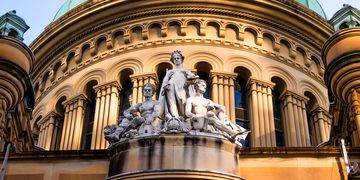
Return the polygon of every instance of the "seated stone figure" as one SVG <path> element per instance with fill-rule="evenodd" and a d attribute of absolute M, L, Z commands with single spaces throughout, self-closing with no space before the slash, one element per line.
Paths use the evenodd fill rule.
<path fill-rule="evenodd" d="M 126 138 L 130 138 L 136 135 L 147 135 L 156 134 L 160 131 L 161 121 L 158 117 L 160 110 L 159 102 L 151 99 L 155 91 L 155 86 L 147 82 L 143 87 L 142 93 L 145 98 L 145 101 L 137 104 L 124 111 L 124 118 L 120 119 L 119 125 L 110 125 L 106 127 L 104 131 L 105 137 L 110 143 L 118 142 L 122 137 Z"/>
<path fill-rule="evenodd" d="M 248 132 L 247 130 L 231 122 L 227 117 L 225 111 L 225 107 L 221 105 L 217 104 L 210 100 L 202 97 L 206 90 L 206 81 L 199 79 L 195 84 L 196 95 L 187 99 L 185 111 L 187 116 L 191 123 L 192 129 L 205 132 L 220 132 L 230 136 L 233 140 L 238 141 L 241 139 L 245 139 Z M 238 136 L 241 136 L 239 140 Z"/>

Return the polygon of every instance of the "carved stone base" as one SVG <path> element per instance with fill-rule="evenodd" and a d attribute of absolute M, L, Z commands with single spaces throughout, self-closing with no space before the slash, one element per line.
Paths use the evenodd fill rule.
<path fill-rule="evenodd" d="M 244 179 L 240 175 L 239 157 L 237 153 L 240 147 L 232 143 L 223 137 L 211 134 L 205 135 L 189 135 L 180 134 L 176 135 L 165 135 L 151 136 L 136 138 L 119 142 L 109 148 L 110 155 L 109 174 L 108 180 L 129 179 L 223 179 L 240 180 Z"/>

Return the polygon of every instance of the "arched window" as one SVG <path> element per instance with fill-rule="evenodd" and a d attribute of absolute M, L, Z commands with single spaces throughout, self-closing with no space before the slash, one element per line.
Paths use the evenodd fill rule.
<path fill-rule="evenodd" d="M 64 96 L 62 96 L 57 102 L 55 106 L 55 112 L 59 115 L 56 120 L 56 125 L 54 129 L 53 136 L 51 144 L 51 149 L 54 150 L 59 150 L 60 148 L 61 139 L 63 126 L 65 110 L 63 104 L 63 102 L 65 102 L 67 98 Z"/>
<path fill-rule="evenodd" d="M 321 142 L 321 140 L 317 138 L 315 125 L 314 118 L 315 113 L 314 112 L 318 106 L 318 103 L 316 97 L 311 93 L 307 91 L 304 95 L 309 99 L 306 105 L 307 118 L 309 135 L 310 141 L 310 145 L 314 146 Z"/>
<path fill-rule="evenodd" d="M 237 67 L 234 72 L 238 74 L 234 83 L 235 113 L 236 123 L 244 128 L 249 130 L 250 126 L 249 127 L 250 123 L 248 116 L 248 112 L 247 91 L 246 85 L 248 81 L 251 76 L 251 72 L 247 69 L 243 67 Z M 249 142 L 250 138 L 250 134 L 249 134 L 245 142 L 242 142 L 245 147 L 249 147 L 250 143 Z"/>
<path fill-rule="evenodd" d="M 10 29 L 10 33 L 9 31 L 8 36 L 12 36 L 13 37 L 18 38 L 19 34 L 16 30 L 12 29 Z"/>
<path fill-rule="evenodd" d="M 160 88 L 161 90 L 163 80 L 166 74 L 166 71 L 171 69 L 174 67 L 169 63 L 164 62 L 159 64 L 156 67 L 156 71 L 158 78 L 159 82 L 156 92 L 156 99 L 158 99 L 160 92 Z"/>
<path fill-rule="evenodd" d="M 130 69 L 125 69 L 121 71 L 120 76 L 120 81 L 121 87 L 122 87 L 119 95 L 120 97 L 120 111 L 119 115 L 122 115 L 123 112 L 131 106 L 131 98 L 133 85 L 129 76 L 133 74 L 133 71 Z"/>
<path fill-rule="evenodd" d="M 346 22 L 344 22 L 339 26 L 339 30 L 346 29 L 344 28 L 349 28 L 348 22 L 344 21 Z"/>
<path fill-rule="evenodd" d="M 274 120 L 275 130 L 276 146 L 285 146 L 284 128 L 284 124 L 283 115 L 282 117 L 283 112 L 282 110 L 283 108 L 281 102 L 280 95 L 285 92 L 286 88 L 286 84 L 282 79 L 277 77 L 274 77 L 270 80 L 275 83 L 275 85 L 272 92 L 273 110 Z"/>
<path fill-rule="evenodd" d="M 94 89 L 94 85 L 95 87 L 98 83 L 97 81 L 93 80 L 86 84 L 84 91 L 85 91 L 85 95 L 87 96 L 88 100 L 86 103 L 84 121 L 83 127 L 81 149 L 85 149 L 88 150 L 91 148 L 91 142 L 93 130 L 94 119 L 96 103 L 96 93 Z"/>
<path fill-rule="evenodd" d="M 212 68 L 210 64 L 205 62 L 198 62 L 197 64 L 196 62 L 195 69 L 197 70 L 197 74 L 200 78 L 201 79 L 205 80 L 207 83 L 207 88 L 205 94 L 204 92 L 204 97 L 208 99 L 210 99 L 210 93 L 209 76 L 210 72 Z"/>
<path fill-rule="evenodd" d="M 38 124 L 37 124 L 42 118 L 42 116 L 39 116 L 35 121 L 32 131 L 34 142 L 34 144 L 40 146 L 38 145 L 39 141 L 40 128 Z"/>

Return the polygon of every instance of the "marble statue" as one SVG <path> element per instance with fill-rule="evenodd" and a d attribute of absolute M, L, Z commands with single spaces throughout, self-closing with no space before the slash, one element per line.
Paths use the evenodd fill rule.
<path fill-rule="evenodd" d="M 178 133 L 194 135 L 210 135 L 218 137 L 224 137 L 241 146 L 240 141 L 245 139 L 249 131 L 235 124 L 226 116 L 225 107 L 210 100 L 203 97 L 207 86 L 206 82 L 195 75 L 188 70 L 183 68 L 182 65 L 184 58 L 180 51 L 174 51 L 171 56 L 171 60 L 175 65 L 174 69 L 168 70 L 163 80 L 158 101 L 151 99 L 155 91 L 155 86 L 149 83 L 143 85 L 143 95 L 145 98 L 144 102 L 135 105 L 124 111 L 123 116 L 119 121 L 118 125 L 107 125 L 104 130 L 105 138 L 111 144 L 118 142 L 122 139 L 129 139 L 137 137 L 170 133 Z"/>
<path fill-rule="evenodd" d="M 188 70 L 183 68 L 182 65 L 184 58 L 180 51 L 174 51 L 171 56 L 171 60 L 175 66 L 174 69 L 168 70 L 163 80 L 159 98 L 161 105 L 162 109 L 162 113 L 166 123 L 165 126 L 166 130 L 187 131 L 182 128 L 182 124 L 185 116 L 185 104 L 187 98 L 194 95 L 195 93 L 193 86 L 189 82 L 200 77 L 195 75 Z"/>
<path fill-rule="evenodd" d="M 130 138 L 139 135 L 151 135 L 159 133 L 161 124 L 161 120 L 158 118 L 160 110 L 160 103 L 156 100 L 152 100 L 152 96 L 154 95 L 156 87 L 150 83 L 146 83 L 143 87 L 142 93 L 145 98 L 145 101 L 137 104 L 124 111 L 124 118 L 121 118 L 119 125 L 110 125 L 106 127 L 104 131 L 105 135 L 105 139 L 106 139 L 111 143 L 119 141 L 122 137 L 126 138 Z M 137 115 L 140 114 L 140 116 Z"/>
<path fill-rule="evenodd" d="M 240 141 L 241 139 L 245 139 L 248 132 L 247 130 L 231 122 L 226 115 L 225 107 L 203 97 L 204 92 L 205 94 L 207 84 L 204 80 L 198 79 L 195 84 L 195 88 L 196 92 L 195 96 L 189 97 L 186 102 L 186 106 L 185 111 L 186 111 L 186 115 L 191 124 L 193 130 L 215 133 L 224 133 L 228 136 L 235 141 Z"/>

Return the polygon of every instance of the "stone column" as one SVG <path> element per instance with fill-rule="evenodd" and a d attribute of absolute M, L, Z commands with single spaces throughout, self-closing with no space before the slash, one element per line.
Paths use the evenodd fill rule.
<path fill-rule="evenodd" d="M 354 146 L 360 146 L 360 105 L 360 93 L 358 93 L 356 89 L 352 89 L 349 99 L 350 103 L 350 118 L 349 123 L 351 128 L 352 140 Z"/>
<path fill-rule="evenodd" d="M 61 138 L 58 133 L 60 128 L 61 128 L 60 115 L 55 112 L 51 112 L 38 122 L 38 125 L 40 128 L 38 143 L 37 145 L 40 147 L 44 148 L 46 150 L 56 150 L 56 143 L 60 137 Z"/>
<path fill-rule="evenodd" d="M 234 81 L 236 78 L 236 74 L 234 73 L 213 72 L 212 72 L 210 73 L 211 83 L 211 89 L 212 87 L 211 93 L 212 91 L 211 97 L 214 102 L 225 106 L 227 115 L 231 121 L 235 122 L 235 116 L 234 85 Z"/>
<path fill-rule="evenodd" d="M 131 101 L 133 106 L 134 105 L 136 104 L 144 101 L 144 98 L 142 94 L 142 89 L 144 84 L 149 83 L 153 84 L 153 85 L 157 86 L 158 82 L 157 76 L 156 73 L 144 73 L 146 74 L 132 75 L 130 77 L 133 84 L 132 101 Z M 154 93 L 153 99 L 156 99 L 155 95 Z M 159 87 L 157 88 L 162 88 L 160 87 Z"/>
<path fill-rule="evenodd" d="M 96 100 L 96 104 L 94 121 L 92 137 L 91 145 L 91 149 L 103 149 L 107 148 L 108 144 L 104 137 L 103 131 L 106 126 L 112 124 L 117 124 L 119 103 L 119 97 L 120 85 L 115 81 L 95 86 L 94 88 L 97 95 Z"/>
<path fill-rule="evenodd" d="M 272 83 L 268 83 L 253 79 L 250 79 L 247 84 L 249 100 L 249 107 L 250 123 L 252 134 L 251 138 L 252 146 L 257 147 L 261 146 L 264 147 L 269 147 L 276 146 L 275 130 L 273 110 L 272 93 L 272 89 L 275 85 Z"/>
<path fill-rule="evenodd" d="M 330 117 L 329 113 L 323 108 L 319 107 L 310 112 L 310 126 L 312 130 L 313 140 L 312 138 L 313 144 L 311 145 L 315 146 L 321 143 L 329 140 L 330 130 L 331 120 L 330 122 Z"/>
<path fill-rule="evenodd" d="M 80 150 L 81 146 L 82 135 L 84 122 L 85 109 L 87 98 L 83 95 L 81 94 L 69 100 L 64 102 L 65 110 L 64 127 L 62 131 L 60 150 Z"/>
<path fill-rule="evenodd" d="M 284 120 L 284 127 L 286 132 L 285 137 L 286 146 L 297 147 L 301 147 L 310 146 L 310 140 L 309 136 L 307 119 L 305 105 L 308 100 L 304 97 L 292 92 L 287 91 L 280 97 L 283 101 L 282 105 L 285 117 Z"/>

